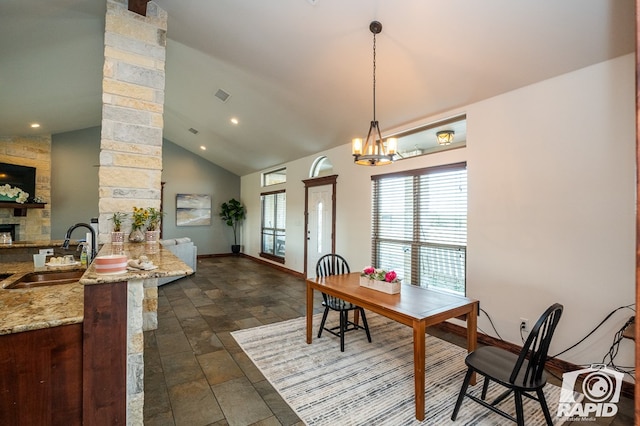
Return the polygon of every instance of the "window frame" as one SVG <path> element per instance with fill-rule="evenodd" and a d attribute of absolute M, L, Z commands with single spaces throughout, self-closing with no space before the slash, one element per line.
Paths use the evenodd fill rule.
<path fill-rule="evenodd" d="M 287 180 L 286 167 L 280 167 L 282 168 L 275 169 L 268 172 L 266 172 L 262 173 L 262 187 L 266 187 L 270 186 L 283 184 L 287 182 Z M 284 180 L 276 182 L 268 183 L 267 184 L 268 177 L 271 175 L 280 175 L 284 176 Z"/>
<path fill-rule="evenodd" d="M 466 114 L 462 114 L 453 117 L 434 122 L 414 128 L 385 136 L 385 138 L 393 137 L 397 139 L 397 149 L 396 153 L 393 157 L 393 161 L 398 161 L 432 154 L 444 151 L 452 150 L 466 147 L 466 138 L 467 130 Z M 435 142 L 437 133 L 439 130 L 454 130 L 456 135 L 454 142 L 448 145 L 440 145 Z M 415 151 L 407 151 L 410 147 L 415 147 Z"/>
<path fill-rule="evenodd" d="M 261 214 L 261 224 L 260 251 L 259 256 L 280 263 L 285 263 L 286 249 L 283 249 L 283 256 L 277 255 L 277 237 L 282 236 L 286 244 L 286 191 L 283 189 L 274 191 L 264 192 L 260 194 Z M 273 227 L 265 227 L 265 197 L 269 196 L 274 196 L 273 210 L 272 214 L 276 221 Z M 284 215 L 283 219 L 284 223 L 282 224 L 277 223 L 278 214 L 278 194 L 285 194 L 284 204 Z M 267 234 L 273 236 L 273 253 L 265 251 L 265 235 Z M 270 232 L 265 233 L 266 229 Z"/>
<path fill-rule="evenodd" d="M 467 222 L 468 208 L 467 166 L 466 161 L 445 165 L 371 176 L 372 190 L 371 263 L 376 267 L 402 269 L 409 278 L 405 283 L 461 295 L 466 295 Z M 441 229 L 436 225 L 427 229 L 427 225 L 431 225 L 428 213 L 433 211 L 426 207 L 437 198 L 425 198 L 425 190 L 431 188 L 427 175 L 433 177 L 438 173 L 464 171 L 464 175 L 456 178 L 464 178 L 465 189 L 462 204 L 460 199 L 451 197 L 450 204 L 454 209 L 464 205 L 464 224 L 459 214 L 449 212 Z M 411 178 L 401 181 L 398 185 L 407 185 L 401 193 L 402 201 L 408 200 L 410 213 L 406 213 L 397 220 L 390 216 L 389 209 L 381 209 L 380 203 L 385 203 L 384 179 Z M 427 273 L 446 266 L 447 270 L 455 270 L 439 285 L 435 285 L 439 280 Z M 389 258 L 394 256 L 394 249 L 403 262 L 389 262 Z M 451 237 L 448 233 L 451 228 L 461 233 Z M 394 195 L 388 195 L 385 200 L 392 202 Z M 449 228 L 447 220 L 451 220 L 456 224 Z M 427 252 L 437 252 L 438 256 L 428 256 Z M 451 241 L 434 241 L 440 238 L 445 239 L 453 238 Z M 382 227 L 393 223 L 393 227 Z"/>

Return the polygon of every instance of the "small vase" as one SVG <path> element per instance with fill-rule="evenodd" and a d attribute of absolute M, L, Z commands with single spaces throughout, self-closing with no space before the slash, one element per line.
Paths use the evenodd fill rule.
<path fill-rule="evenodd" d="M 159 232 L 158 230 L 154 230 L 152 231 L 146 231 L 145 234 L 145 241 L 148 243 L 158 243 L 159 241 Z"/>
<path fill-rule="evenodd" d="M 132 242 L 137 243 L 142 242 L 145 240 L 145 236 L 142 230 L 138 229 L 133 229 L 129 236 L 129 241 Z"/>
<path fill-rule="evenodd" d="M 120 231 L 113 231 L 111 234 L 111 243 L 114 244 L 123 244 L 124 242 L 124 232 Z"/>

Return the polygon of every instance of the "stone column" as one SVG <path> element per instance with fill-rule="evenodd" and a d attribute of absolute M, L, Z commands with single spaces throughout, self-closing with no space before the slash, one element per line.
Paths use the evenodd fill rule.
<path fill-rule="evenodd" d="M 126 394 L 127 404 L 126 411 L 127 425 L 143 425 L 144 389 L 144 337 L 142 328 L 143 322 L 142 306 L 143 304 L 143 280 L 132 280 L 127 283 L 127 350 L 126 385 L 127 389 Z"/>
<path fill-rule="evenodd" d="M 167 13 L 152 2 L 148 3 L 147 16 L 142 16 L 127 10 L 126 0 L 107 0 L 103 80 L 103 97 L 101 147 L 99 177 L 99 243 L 107 243 L 113 225 L 109 219 L 114 212 L 132 213 L 133 207 L 160 207 L 161 189 L 163 110 L 164 96 Z M 125 233 L 129 225 L 125 224 Z"/>
<path fill-rule="evenodd" d="M 99 230 L 98 243 L 108 243 L 113 223 L 108 220 L 114 212 L 132 213 L 134 207 L 151 207 L 160 208 L 162 159 L 162 141 L 167 14 L 154 3 L 148 2 L 146 17 L 127 10 L 127 0 L 107 0 L 103 78 L 103 96 L 101 144 L 99 178 Z M 142 424 L 144 398 L 143 321 L 146 329 L 155 328 L 157 324 L 154 309 L 157 305 L 157 278 L 145 283 L 141 280 L 128 282 L 127 316 L 127 424 Z M 124 230 L 130 230 L 130 220 Z"/>

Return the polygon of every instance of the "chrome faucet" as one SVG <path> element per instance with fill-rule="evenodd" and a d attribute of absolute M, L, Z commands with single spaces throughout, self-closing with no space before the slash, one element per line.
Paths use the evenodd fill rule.
<path fill-rule="evenodd" d="M 90 231 L 92 239 L 91 244 L 91 253 L 89 254 L 89 258 L 86 262 L 90 263 L 97 253 L 96 248 L 96 237 L 94 229 L 88 224 L 84 223 L 78 223 L 72 226 L 66 231 L 65 239 L 62 245 L 62 249 L 68 249 L 70 240 L 71 234 L 76 228 L 82 227 L 86 228 Z"/>

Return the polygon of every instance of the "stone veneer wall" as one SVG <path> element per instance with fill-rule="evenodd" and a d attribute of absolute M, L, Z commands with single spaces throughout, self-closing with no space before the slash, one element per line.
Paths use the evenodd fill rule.
<path fill-rule="evenodd" d="M 51 227 L 51 135 L 38 136 L 8 137 L 0 138 L 0 162 L 32 167 L 36 167 L 36 194 L 30 194 L 30 198 L 36 195 L 48 202 L 43 209 L 27 209 L 27 215 L 23 217 L 15 217 L 13 208 L 0 208 L 0 224 L 12 224 L 17 225 L 16 241 L 50 241 Z"/>
<path fill-rule="evenodd" d="M 128 11 L 126 0 L 108 0 L 105 24 L 105 60 L 103 70 L 103 96 L 101 146 L 99 176 L 99 243 L 108 243 L 113 224 L 108 220 L 114 212 L 131 213 L 134 206 L 160 208 L 161 196 L 162 146 L 167 13 L 152 2 L 147 3 L 147 17 Z M 144 343 L 143 330 L 157 328 L 157 279 L 128 281 L 127 386 L 127 424 L 142 424 L 144 399 L 144 363 L 143 359 Z M 130 219 L 123 230 L 130 230 Z"/>
<path fill-rule="evenodd" d="M 158 278 L 150 278 L 143 281 L 143 302 L 142 307 L 143 323 L 142 327 L 143 331 L 154 330 L 158 327 L 157 311 L 158 305 Z"/>
<path fill-rule="evenodd" d="M 160 208 L 162 160 L 162 141 L 167 14 L 154 3 L 149 1 L 146 17 L 127 11 L 127 1 L 107 0 L 105 39 L 105 59 L 103 73 L 103 99 L 99 186 L 99 243 L 108 242 L 112 224 L 109 219 L 114 212 L 131 213 L 134 206 Z M 125 233 L 130 227 L 130 219 L 125 226 Z"/>
<path fill-rule="evenodd" d="M 127 390 L 126 425 L 142 425 L 144 418 L 143 410 L 144 404 L 144 336 L 142 332 L 143 318 L 141 314 L 144 294 L 143 285 L 143 280 L 132 280 L 127 283 L 127 325 L 128 329 L 127 334 L 127 375 L 126 382 Z"/>

